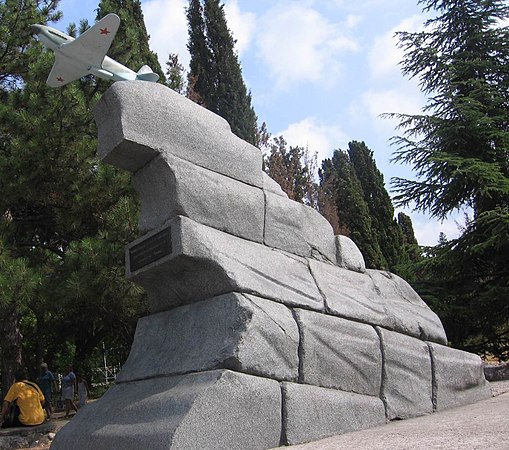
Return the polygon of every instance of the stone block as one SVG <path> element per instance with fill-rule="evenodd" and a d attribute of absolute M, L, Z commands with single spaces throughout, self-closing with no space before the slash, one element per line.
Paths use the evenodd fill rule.
<path fill-rule="evenodd" d="M 390 329 L 422 339 L 442 344 L 447 344 L 447 338 L 442 324 L 439 318 L 426 304 L 406 281 L 394 274 L 388 272 L 375 270 L 366 270 L 373 281 L 376 291 L 381 298 L 385 306 L 387 316 L 391 322 Z"/>
<path fill-rule="evenodd" d="M 317 261 L 309 260 L 310 268 L 318 287 L 326 300 L 326 309 L 330 314 L 375 325 L 415 337 L 441 343 L 446 343 L 445 332 L 439 318 L 419 297 L 405 281 L 395 275 L 373 270 L 366 270 L 366 273 L 360 273 Z"/>
<path fill-rule="evenodd" d="M 299 363 L 298 356 L 299 334 L 297 325 L 290 310 L 281 304 L 248 295 L 232 293 L 145 317 L 139 320 L 130 354 L 117 378 L 117 382 L 218 369 L 227 369 L 280 380 L 297 380 Z"/>
<path fill-rule="evenodd" d="M 170 222 L 167 226 L 148 234 L 128 245 L 126 252 L 126 268 L 128 277 L 143 286 L 148 291 L 151 312 L 160 312 L 182 304 L 195 302 L 230 292 L 246 293 L 283 303 L 289 306 L 298 306 L 316 310 L 323 310 L 323 299 L 309 270 L 307 260 L 273 250 L 263 245 L 245 240 L 197 223 L 187 218 L 180 216 Z M 166 234 L 169 241 L 164 250 L 159 252 L 159 246 L 153 243 L 161 235 Z M 150 257 L 155 254 L 160 257 Z"/>
<path fill-rule="evenodd" d="M 152 450 L 253 449 L 263 449 L 276 447 L 280 444 L 281 424 L 281 392 L 278 382 L 229 371 L 212 371 L 173 377 L 157 378 L 118 384 L 111 388 L 102 398 L 80 410 L 76 417 L 57 433 L 52 445 L 52 450 L 109 450 L 113 449 L 136 450 L 143 448 Z"/>
<path fill-rule="evenodd" d="M 386 313 L 385 306 L 382 301 L 383 300 L 377 293 L 372 279 L 366 274 L 360 273 L 335 266 L 311 260 L 309 262 L 311 271 L 316 281 L 317 285 L 324 296 L 326 301 L 326 308 L 329 313 L 338 316 L 366 323 L 383 326 L 389 329 L 391 323 Z"/>
<path fill-rule="evenodd" d="M 496 364 L 492 364 L 484 363 L 483 367 L 485 376 L 488 381 L 500 381 L 509 380 L 509 361 L 504 363 Z"/>
<path fill-rule="evenodd" d="M 426 342 L 398 333 L 378 328 L 382 344 L 383 358 L 383 376 L 381 396 L 386 408 L 386 415 L 389 420 L 398 419 L 403 419 L 433 413 L 432 374 L 431 357 Z"/>
<path fill-rule="evenodd" d="M 252 241 L 263 242 L 264 215 L 264 197 L 262 189 L 254 187 L 212 171 L 200 167 L 167 153 L 155 158 L 134 174 L 133 185 L 139 195 L 141 207 L 139 222 L 140 232 L 146 232 L 157 228 L 178 215 L 186 216 L 197 222 Z"/>
<path fill-rule="evenodd" d="M 283 250 L 298 255 L 307 257 L 311 256 L 311 247 L 306 241 L 303 234 L 303 228 L 305 225 L 303 214 L 302 205 L 294 201 L 276 194 L 266 192 L 265 197 L 266 201 L 264 242 L 267 246 Z"/>
<path fill-rule="evenodd" d="M 335 238 L 333 229 L 329 222 L 317 211 L 313 208 L 299 203 L 303 220 L 302 232 L 304 239 L 312 248 L 312 256 L 317 259 L 336 264 L 336 253 Z"/>
<path fill-rule="evenodd" d="M 434 389 L 434 402 L 435 410 L 439 411 L 447 408 L 459 406 L 487 399 L 491 397 L 491 391 L 484 375 L 482 361 L 479 356 L 474 354 L 433 343 L 428 343 L 432 359 L 432 364 L 435 382 Z"/>
<path fill-rule="evenodd" d="M 359 249 L 353 241 L 346 236 L 340 235 L 335 236 L 337 265 L 340 267 L 362 273 L 364 273 L 366 269 L 364 259 Z"/>
<path fill-rule="evenodd" d="M 262 173 L 263 183 L 263 189 L 265 192 L 269 192 L 277 195 L 283 197 L 288 198 L 288 195 L 284 192 L 279 184 L 268 175 L 264 172 Z"/>
<path fill-rule="evenodd" d="M 337 389 L 345 391 L 374 396 L 379 396 L 382 377 L 382 361 L 379 336 L 372 326 L 340 318 L 319 313 L 296 309 L 295 313 L 299 327 L 301 338 L 301 383 Z"/>
<path fill-rule="evenodd" d="M 379 398 L 307 385 L 283 382 L 283 427 L 287 446 L 321 439 L 331 436 L 382 425 L 386 423 L 383 403 Z"/>
<path fill-rule="evenodd" d="M 202 167 L 257 187 L 263 188 L 262 169 L 262 156 L 260 150 L 232 134 L 228 123 L 222 118 L 161 84 L 138 81 L 126 81 L 113 84 L 101 98 L 94 110 L 94 114 L 98 129 L 98 155 L 104 162 L 134 173 L 160 153 L 169 153 Z"/>

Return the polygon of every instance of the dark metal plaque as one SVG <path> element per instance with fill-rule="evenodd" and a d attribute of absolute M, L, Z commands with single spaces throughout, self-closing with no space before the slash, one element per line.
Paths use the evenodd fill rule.
<path fill-rule="evenodd" d="M 129 249 L 130 271 L 133 272 L 167 255 L 171 254 L 172 250 L 171 233 L 170 227 L 166 228 Z"/>

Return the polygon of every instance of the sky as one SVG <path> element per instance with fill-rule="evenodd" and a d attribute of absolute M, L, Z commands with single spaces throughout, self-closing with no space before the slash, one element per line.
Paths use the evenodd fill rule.
<path fill-rule="evenodd" d="M 389 194 L 394 195 L 390 182 L 392 177 L 414 178 L 411 167 L 389 162 L 396 147 L 390 145 L 390 138 L 401 132 L 396 129 L 397 121 L 380 117 L 384 113 L 419 113 L 427 100 L 419 90 L 417 81 L 402 77 L 399 62 L 404 58 L 394 35 L 398 31 L 419 31 L 426 18 L 415 0 L 224 0 L 227 22 L 234 37 L 245 82 L 252 95 L 252 103 L 260 124 L 264 121 L 273 136 L 283 135 L 289 145 L 308 147 L 311 152 L 318 154 L 318 163 L 331 156 L 335 149 L 347 150 L 348 141 L 364 141 L 373 152 L 378 169 L 383 173 Z M 188 68 L 189 56 L 186 46 L 188 38 L 185 11 L 187 0 L 142 0 L 142 7 L 151 47 L 158 55 L 161 66 L 165 69 L 169 53 L 178 53 L 181 63 Z M 462 212 L 443 222 L 439 222 L 425 214 L 419 214 L 407 209 L 397 209 L 411 216 L 417 240 L 422 245 L 436 245 L 440 231 L 450 239 L 459 236 L 458 226 L 464 222 Z M 53 26 L 64 31 L 70 22 L 78 23 L 83 17 L 94 23 L 98 0 L 61 0 L 59 9 L 64 13 L 63 19 Z"/>

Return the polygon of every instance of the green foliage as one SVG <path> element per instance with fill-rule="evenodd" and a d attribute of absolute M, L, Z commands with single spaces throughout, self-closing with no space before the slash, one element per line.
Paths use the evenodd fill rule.
<path fill-rule="evenodd" d="M 228 121 L 233 132 L 243 139 L 255 145 L 257 144 L 257 117 L 251 105 L 251 95 L 247 90 L 243 80 L 241 68 L 234 48 L 235 42 L 227 26 L 223 5 L 217 0 L 190 0 L 187 12 L 189 35 L 188 48 L 191 54 L 190 69 L 188 77 L 189 98 L 219 115 Z"/>
<path fill-rule="evenodd" d="M 4 80 L 17 79 L 16 83 L 2 85 L 6 91 L 0 106 L 0 236 L 2 251 L 0 257 L 0 318 L 4 339 L 0 345 L 2 353 L 2 376 L 8 376 L 21 362 L 33 369 L 43 359 L 57 370 L 72 361 L 79 371 L 87 372 L 97 358 L 101 343 L 115 349 L 113 362 L 120 363 L 127 357 L 137 318 L 146 313 L 146 302 L 143 290 L 124 279 L 124 245 L 137 236 L 138 205 L 127 174 L 105 165 L 96 159 L 96 130 L 91 111 L 108 83 L 98 83 L 89 76 L 59 89 L 49 89 L 44 82 L 54 61 L 51 52 L 46 52 L 33 38 L 16 58 L 30 63 L 24 73 L 13 73 Z M 129 15 L 138 32 L 125 38 L 119 51 L 125 58 L 122 62 L 135 65 L 148 62 L 156 70 L 158 66 L 151 59 L 139 3 L 125 1 L 117 12 L 128 22 Z M 29 27 L 33 22 L 46 23 L 45 18 L 35 20 L 32 15 L 26 14 L 20 27 Z M 71 26 L 70 31 L 75 35 L 89 27 L 85 21 L 78 28 Z M 6 293 L 19 291 L 14 305 Z"/>
<path fill-rule="evenodd" d="M 167 77 L 166 85 L 181 95 L 185 95 L 187 88 L 184 66 L 180 63 L 178 58 L 178 54 L 170 54 L 167 63 L 166 62 L 167 69 L 166 73 Z"/>
<path fill-rule="evenodd" d="M 27 74 L 29 66 L 34 57 L 29 52 L 33 39 L 29 24 L 44 24 L 57 20 L 61 17 L 61 13 L 56 11 L 59 1 L 45 0 L 22 1 L 16 0 L 0 0 L 0 90 L 6 90 L 13 89 Z"/>
<path fill-rule="evenodd" d="M 395 198 L 399 204 L 406 205 L 413 203 L 417 209 L 428 211 L 440 218 L 463 206 L 470 206 L 478 213 L 508 204 L 509 192 L 509 109 L 509 73 L 504 69 L 509 63 L 509 27 L 498 26 L 497 19 L 509 18 L 509 7 L 501 0 L 450 0 L 446 1 L 422 1 L 426 10 L 437 9 L 438 16 L 426 22 L 426 30 L 418 33 L 399 33 L 400 44 L 406 53 L 402 65 L 404 74 L 410 77 L 419 77 L 421 89 L 430 96 L 425 111 L 430 114 L 414 115 L 395 114 L 400 120 L 400 127 L 405 130 L 404 135 L 393 139 L 398 148 L 394 160 L 413 164 L 418 180 L 393 179 L 399 195 Z"/>
<path fill-rule="evenodd" d="M 399 33 L 401 47 L 406 51 L 402 65 L 404 74 L 410 77 L 418 77 L 422 91 L 430 96 L 421 115 L 396 114 L 405 133 L 393 140 L 398 146 L 394 160 L 412 164 L 418 180 L 394 179 L 398 192 L 397 201 L 404 205 L 413 204 L 416 209 L 430 212 L 434 217 L 445 218 L 451 211 L 467 206 L 474 210 L 474 218 L 469 221 L 460 238 L 449 242 L 443 236 L 438 247 L 425 250 L 429 258 L 414 268 L 415 286 L 420 294 L 433 305 L 443 321 L 450 340 L 455 346 L 504 358 L 508 356 L 509 313 L 507 305 L 509 282 L 507 267 L 509 244 L 508 221 L 509 197 L 509 74 L 506 69 L 509 64 L 509 27 L 502 25 L 509 17 L 509 7 L 504 0 L 422 0 L 425 12 L 436 11 L 437 16 L 427 21 L 424 31 L 417 33 Z"/>
<path fill-rule="evenodd" d="M 373 153 L 363 142 L 351 141 L 347 152 L 339 150 L 335 150 L 332 159 L 325 159 L 319 172 L 322 195 L 332 199 L 335 203 L 339 220 L 340 230 L 347 235 L 356 243 L 364 257 L 367 267 L 398 271 L 396 268 L 408 260 L 405 248 L 402 228 L 394 218 L 394 209 L 390 198 L 385 188 L 383 176 L 377 168 L 373 157 Z M 414 241 L 410 218 L 406 217 L 407 233 L 411 233 Z"/>

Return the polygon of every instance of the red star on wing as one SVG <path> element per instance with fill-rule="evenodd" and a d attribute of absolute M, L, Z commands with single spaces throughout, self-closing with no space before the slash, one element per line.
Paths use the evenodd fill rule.
<path fill-rule="evenodd" d="M 104 29 L 100 29 L 100 34 L 103 35 L 107 35 L 111 33 L 107 28 L 102 28 Z"/>
<path fill-rule="evenodd" d="M 64 82 L 64 79 L 61 77 L 57 77 L 57 81 L 60 82 Z"/>

